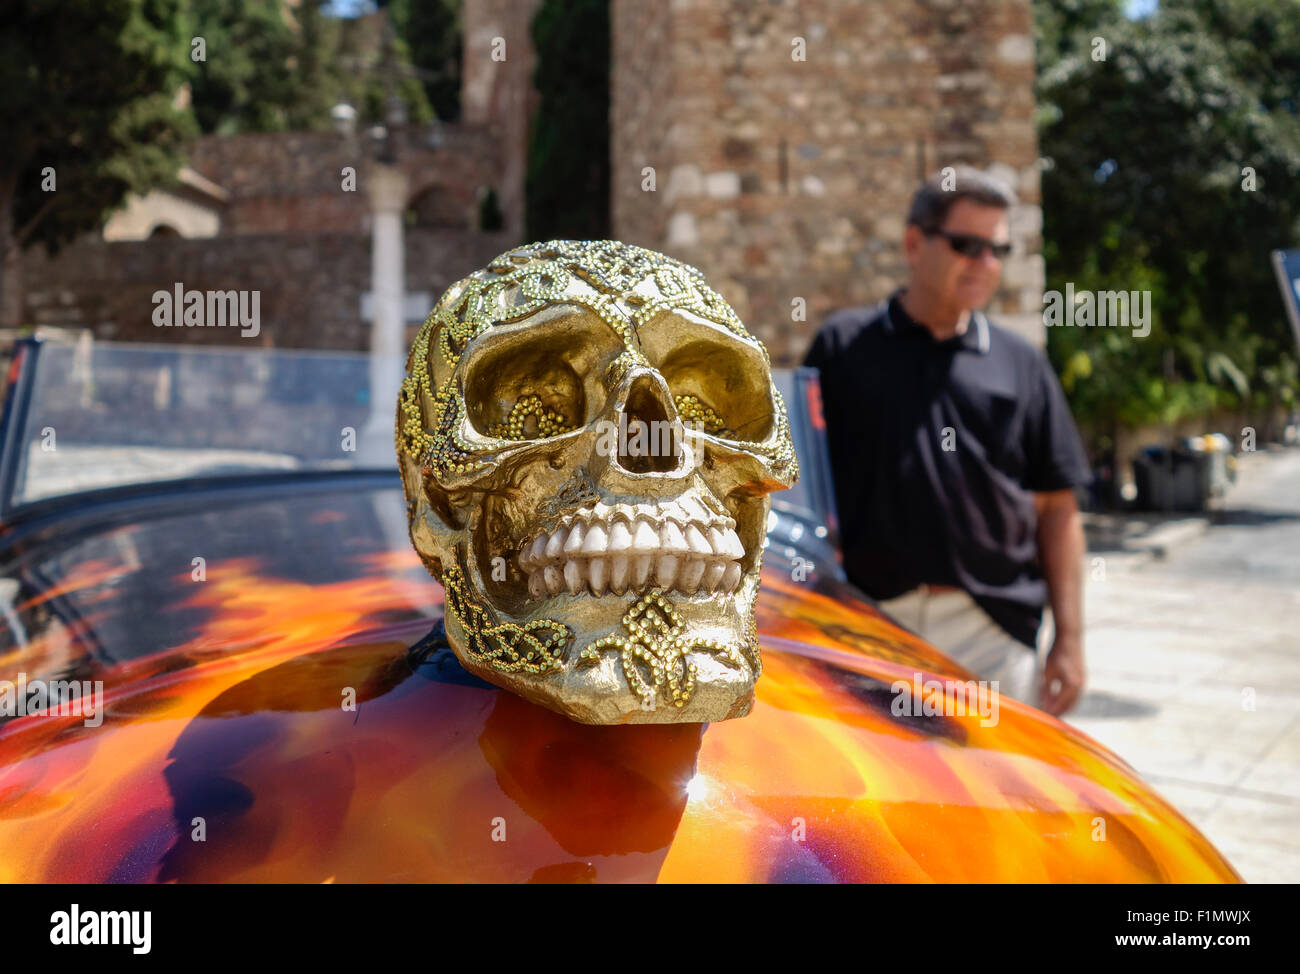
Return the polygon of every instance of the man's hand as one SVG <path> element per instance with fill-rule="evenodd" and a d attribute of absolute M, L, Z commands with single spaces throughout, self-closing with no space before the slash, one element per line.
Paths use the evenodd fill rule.
<path fill-rule="evenodd" d="M 1040 695 L 1041 709 L 1059 717 L 1072 707 L 1083 690 L 1085 673 L 1082 644 L 1083 620 L 1082 616 L 1083 568 L 1085 545 L 1081 518 L 1071 489 L 1036 494 L 1035 499 L 1039 519 L 1037 535 L 1040 561 L 1047 584 L 1057 634 L 1045 664 Z"/>
<path fill-rule="evenodd" d="M 1085 681 L 1085 670 L 1081 638 L 1072 634 L 1057 634 L 1045 664 L 1039 694 L 1041 709 L 1055 716 L 1060 716 L 1072 708 L 1083 689 Z"/>

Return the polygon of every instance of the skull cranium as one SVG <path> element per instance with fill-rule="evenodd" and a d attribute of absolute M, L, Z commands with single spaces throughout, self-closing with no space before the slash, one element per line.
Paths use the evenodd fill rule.
<path fill-rule="evenodd" d="M 587 723 L 712 721 L 747 714 L 762 664 L 752 617 L 771 491 L 791 486 L 798 474 L 783 403 L 772 382 L 767 353 L 697 270 L 658 253 L 612 241 L 553 241 L 514 249 L 450 288 L 442 297 L 412 345 L 398 411 L 397 446 L 414 546 L 446 590 L 448 638 L 466 669 L 550 708 Z"/>

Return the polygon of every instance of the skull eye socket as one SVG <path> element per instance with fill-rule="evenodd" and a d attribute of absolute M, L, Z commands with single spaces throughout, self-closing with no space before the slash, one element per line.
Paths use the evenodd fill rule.
<path fill-rule="evenodd" d="M 586 402 L 581 380 L 559 355 L 513 357 L 501 361 L 499 355 L 476 371 L 480 380 L 467 383 L 474 393 L 466 397 L 470 421 L 484 435 L 513 440 L 534 440 L 560 435 L 576 428 L 585 416 Z"/>
<path fill-rule="evenodd" d="M 463 380 L 467 417 L 476 431 L 485 436 L 521 441 L 539 440 L 561 435 L 588 424 L 593 398 L 598 392 L 599 363 L 617 353 L 621 345 L 606 325 L 573 318 L 536 325 L 532 334 L 519 330 L 483 336 L 468 353 Z"/>
<path fill-rule="evenodd" d="M 718 413 L 710 406 L 694 395 L 679 395 L 674 396 L 674 402 L 678 413 L 684 424 L 692 428 L 698 429 L 710 435 L 726 438 L 732 438 L 732 432 Z"/>
<path fill-rule="evenodd" d="M 489 436 L 515 440 L 531 440 L 556 436 L 573 430 L 575 425 L 567 421 L 563 414 L 547 407 L 540 396 L 530 393 L 517 400 L 504 421 L 490 426 L 486 431 Z"/>
<path fill-rule="evenodd" d="M 768 373 L 757 349 L 758 362 L 737 344 L 704 340 L 689 343 L 671 352 L 660 367 L 682 420 L 686 425 L 713 436 L 743 442 L 761 442 L 770 436 L 775 422 L 775 410 L 766 379 Z"/>

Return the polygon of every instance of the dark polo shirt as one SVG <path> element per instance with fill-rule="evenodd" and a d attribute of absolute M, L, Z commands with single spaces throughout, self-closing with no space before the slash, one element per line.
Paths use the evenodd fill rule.
<path fill-rule="evenodd" d="M 804 363 L 819 369 L 847 574 L 861 589 L 876 599 L 894 598 L 924 583 L 963 588 L 1009 634 L 1027 646 L 1034 646 L 1048 590 L 1037 560 L 1035 493 L 1085 485 L 1092 474 L 1059 384 L 1044 355 L 1027 342 L 973 312 L 964 333 L 940 342 L 904 312 L 896 296 L 877 306 L 839 310 L 827 318 Z"/>

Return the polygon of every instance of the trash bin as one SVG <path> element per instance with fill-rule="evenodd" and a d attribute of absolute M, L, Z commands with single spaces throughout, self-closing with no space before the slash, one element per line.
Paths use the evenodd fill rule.
<path fill-rule="evenodd" d="M 1155 511 L 1204 511 L 1210 492 L 1210 454 L 1203 451 L 1191 451 L 1184 448 L 1169 449 L 1162 446 L 1152 446 L 1144 449 L 1133 461 L 1134 480 L 1137 491 L 1136 503 L 1140 509 Z"/>
<path fill-rule="evenodd" d="M 1206 434 L 1208 435 L 1187 438 L 1183 443 L 1183 447 L 1189 452 L 1203 458 L 1206 465 L 1206 489 L 1208 497 L 1219 497 L 1225 493 L 1231 480 L 1228 459 L 1231 453 L 1231 441 L 1222 434 Z"/>

